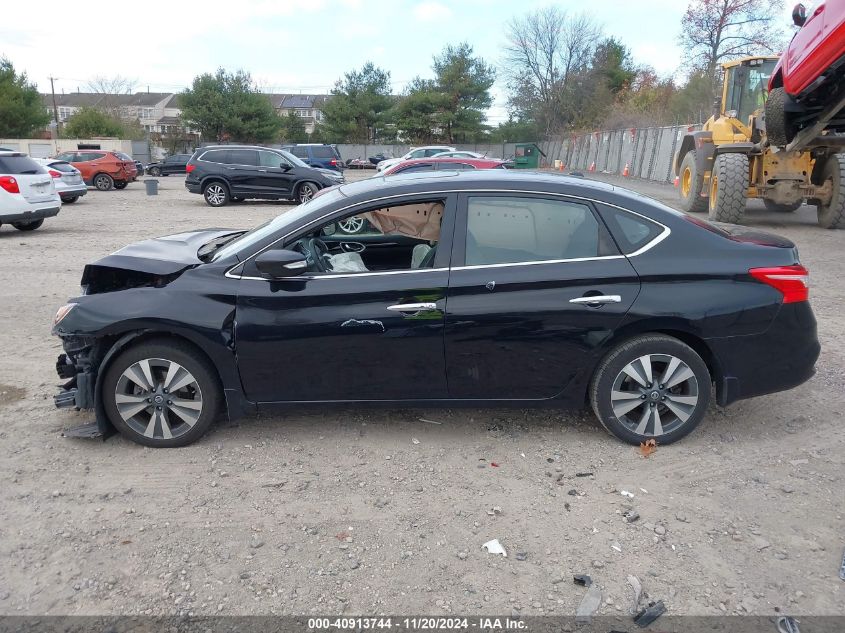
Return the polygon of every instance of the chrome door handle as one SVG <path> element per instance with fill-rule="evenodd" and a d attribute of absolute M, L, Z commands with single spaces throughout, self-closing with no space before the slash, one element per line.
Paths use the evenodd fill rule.
<path fill-rule="evenodd" d="M 597 295 L 595 296 L 586 296 L 570 299 L 569 302 L 575 304 L 593 304 L 600 305 L 610 303 L 621 303 L 621 295 Z"/>
<path fill-rule="evenodd" d="M 259 172 L 263 172 L 266 173 L 267 171 L 267 169 L 258 169 Z"/>
<path fill-rule="evenodd" d="M 436 303 L 409 303 L 405 304 L 396 304 L 387 307 L 387 310 L 397 312 L 418 314 L 427 311 L 432 311 L 437 309 Z"/>

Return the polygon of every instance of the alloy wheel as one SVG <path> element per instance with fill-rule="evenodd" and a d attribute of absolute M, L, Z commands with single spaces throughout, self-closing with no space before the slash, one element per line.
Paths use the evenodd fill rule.
<path fill-rule="evenodd" d="M 315 193 L 314 187 L 307 183 L 300 186 L 299 193 L 299 199 L 300 203 L 304 203 L 310 200 L 314 197 Z"/>
<path fill-rule="evenodd" d="M 622 424 L 637 435 L 657 437 L 672 432 L 684 424 L 694 412 L 699 401 L 699 384 L 692 369 L 677 357 L 667 354 L 652 354 L 639 357 L 626 365 L 615 378 L 610 396 L 613 413 Z"/>
<path fill-rule="evenodd" d="M 355 234 L 362 230 L 364 223 L 364 219 L 358 216 L 354 216 L 338 222 L 338 226 L 342 231 L 348 234 Z"/>
<path fill-rule="evenodd" d="M 186 368 L 175 362 L 160 358 L 151 358 L 136 361 L 122 373 L 115 386 L 115 403 L 119 414 L 125 423 L 138 434 L 152 439 L 168 439 L 177 438 L 188 432 L 197 422 L 203 410 L 203 396 L 197 380 Z"/>
<path fill-rule="evenodd" d="M 222 185 L 218 184 L 211 184 L 206 188 L 205 195 L 207 201 L 212 205 L 216 206 L 221 205 L 225 201 L 226 193 Z"/>
<path fill-rule="evenodd" d="M 96 177 L 94 182 L 95 188 L 101 191 L 105 191 L 110 190 L 113 186 L 113 180 L 109 176 L 101 174 Z"/>

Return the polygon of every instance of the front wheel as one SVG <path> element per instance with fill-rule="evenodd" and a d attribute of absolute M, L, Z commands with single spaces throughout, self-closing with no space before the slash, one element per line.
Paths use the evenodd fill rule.
<path fill-rule="evenodd" d="M 153 341 L 131 347 L 123 352 L 109 365 L 102 383 L 103 404 L 110 421 L 119 432 L 132 441 L 151 447 L 171 447 L 184 446 L 195 441 L 207 431 L 217 413 L 221 400 L 221 390 L 212 366 L 201 354 L 185 344 L 167 341 Z"/>
<path fill-rule="evenodd" d="M 298 188 L 296 197 L 300 204 L 307 202 L 312 199 L 317 192 L 318 188 L 314 183 L 306 182 L 301 184 Z"/>
<path fill-rule="evenodd" d="M 837 229 L 845 228 L 845 156 L 838 154 L 834 154 L 827 157 L 820 173 L 822 185 L 829 181 L 831 186 L 831 196 L 828 204 L 817 204 L 817 211 L 818 223 L 822 228 Z"/>
<path fill-rule="evenodd" d="M 675 442 L 690 433 L 702 420 L 706 412 L 710 396 L 711 378 L 706 364 L 694 350 L 679 340 L 669 336 L 653 334 L 637 337 L 618 346 L 607 355 L 595 373 L 590 386 L 590 398 L 593 410 L 604 427 L 618 438 L 629 443 L 638 444 L 654 438 L 661 445 Z"/>
<path fill-rule="evenodd" d="M 691 150 L 685 154 L 679 168 L 679 185 L 678 187 L 681 205 L 684 211 L 689 212 L 703 212 L 707 210 L 707 198 L 701 196 L 703 185 L 703 174 L 700 173 L 697 165 L 695 150 Z"/>
<path fill-rule="evenodd" d="M 93 183 L 96 189 L 100 191 L 108 191 L 114 188 L 115 183 L 112 177 L 107 174 L 98 174 L 94 179 Z"/>
<path fill-rule="evenodd" d="M 749 177 L 749 162 L 747 154 L 733 153 L 724 153 L 716 156 L 711 176 L 708 206 L 710 220 L 737 224 L 741 222 L 745 211 Z"/>
<path fill-rule="evenodd" d="M 227 204 L 229 200 L 229 191 L 225 184 L 218 182 L 214 182 L 207 184 L 203 191 L 204 198 L 209 206 L 216 207 L 221 207 Z"/>
<path fill-rule="evenodd" d="M 39 228 L 43 225 L 44 219 L 40 219 L 28 222 L 13 222 L 12 225 L 15 228 L 21 231 L 31 231 L 35 230 Z"/>
<path fill-rule="evenodd" d="M 160 168 L 156 167 L 147 170 L 148 175 L 152 176 L 157 177 L 162 175 L 161 172 Z"/>

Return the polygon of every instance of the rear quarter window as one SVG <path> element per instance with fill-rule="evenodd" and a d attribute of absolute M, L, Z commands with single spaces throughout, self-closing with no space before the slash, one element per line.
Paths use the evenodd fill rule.
<path fill-rule="evenodd" d="M 289 149 L 290 153 L 299 158 L 308 158 L 308 152 L 306 147 L 294 146 Z"/>
<path fill-rule="evenodd" d="M 32 159 L 27 156 L 0 156 L 0 174 L 11 175 L 23 175 L 45 173 L 46 171 L 44 167 Z"/>
<path fill-rule="evenodd" d="M 48 166 L 54 170 L 66 173 L 74 173 L 78 171 L 75 167 L 65 162 L 55 162 L 57 163 L 52 163 Z"/>
<path fill-rule="evenodd" d="M 645 246 L 663 232 L 663 228 L 661 225 L 635 214 L 602 204 L 599 204 L 600 212 L 620 249 L 626 255 L 633 253 Z"/>

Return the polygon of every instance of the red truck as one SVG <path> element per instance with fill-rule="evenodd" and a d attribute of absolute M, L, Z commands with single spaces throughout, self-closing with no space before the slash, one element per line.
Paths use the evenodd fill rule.
<path fill-rule="evenodd" d="M 798 141 L 807 142 L 824 131 L 845 132 L 845 116 L 839 116 L 845 106 L 845 0 L 826 0 L 817 5 L 809 15 L 804 4 L 796 4 L 792 14 L 793 20 L 799 29 L 777 63 L 769 81 L 769 93 L 765 108 L 767 138 L 772 145 L 793 147 Z"/>

